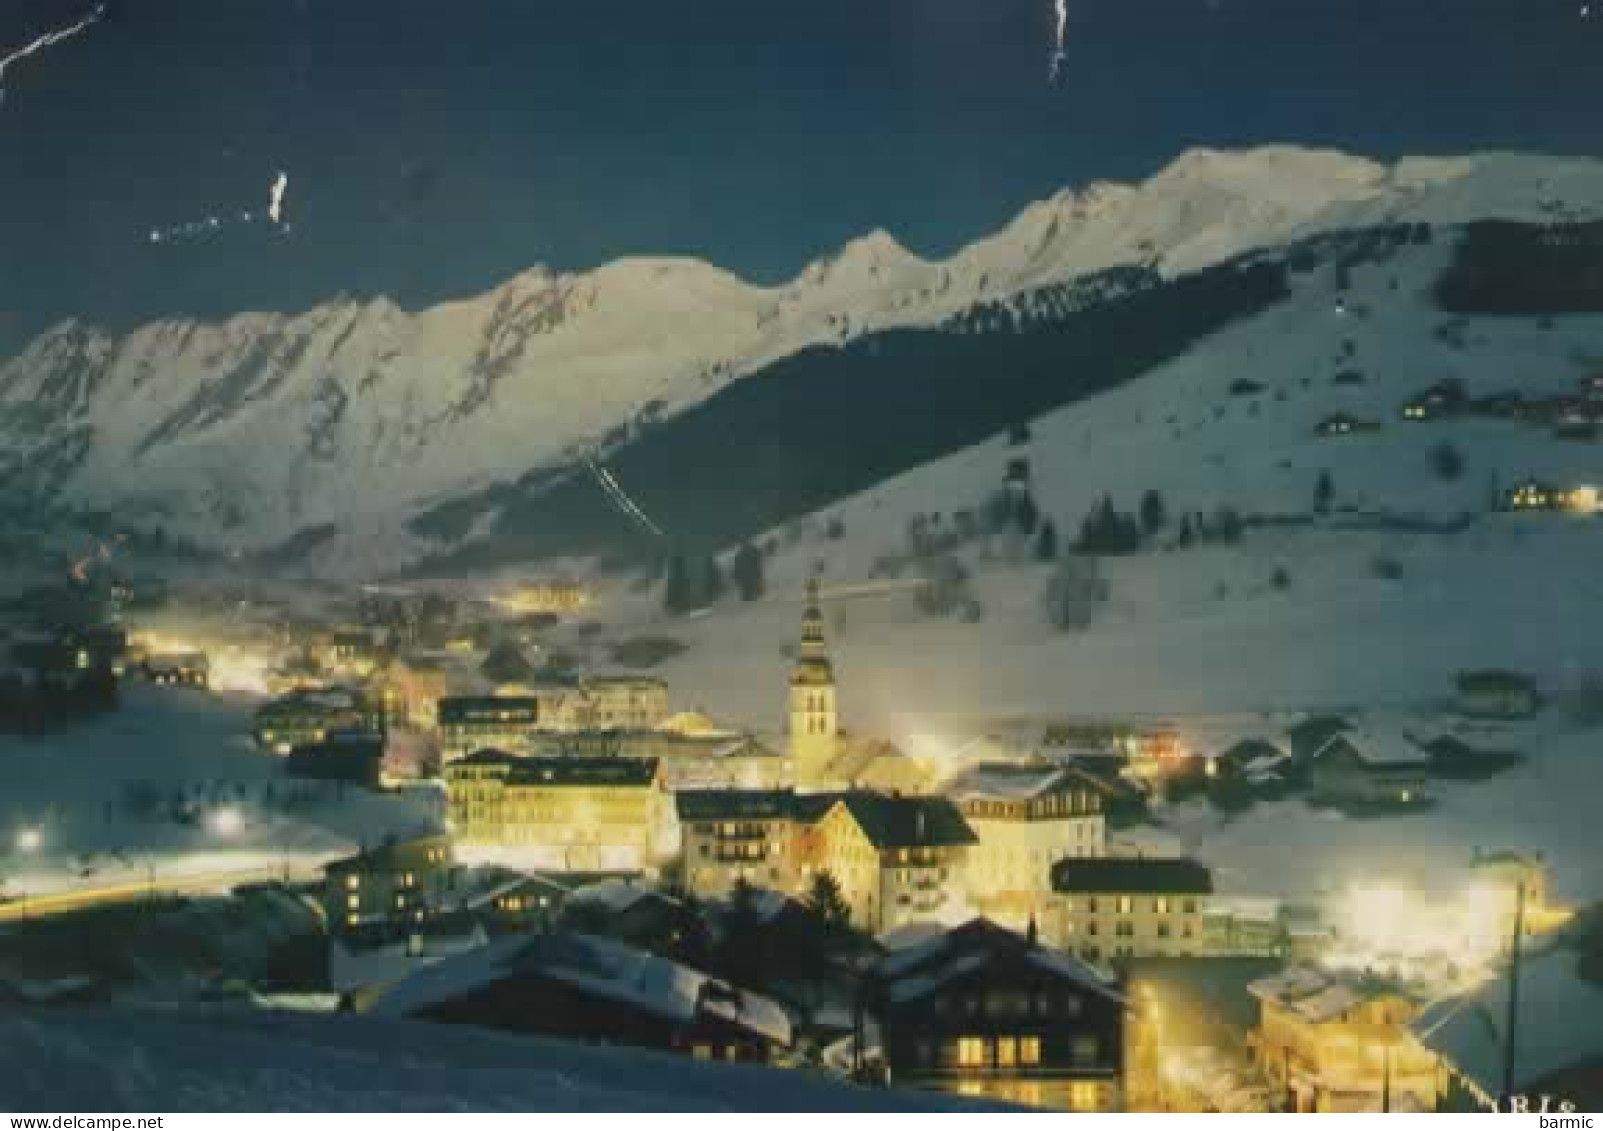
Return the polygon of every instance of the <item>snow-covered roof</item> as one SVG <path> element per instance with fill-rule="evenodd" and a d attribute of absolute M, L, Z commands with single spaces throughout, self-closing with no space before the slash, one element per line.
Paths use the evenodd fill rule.
<path fill-rule="evenodd" d="M 1062 767 L 999 763 L 987 763 L 974 766 L 960 773 L 944 786 L 944 793 L 958 802 L 973 800 L 998 800 L 1027 801 L 1043 795 L 1060 785 L 1070 776 L 1070 772 Z"/>
<path fill-rule="evenodd" d="M 1580 977 L 1577 952 L 1563 945 L 1524 957 L 1519 974 L 1518 1040 L 1515 1044 L 1516 1086 L 1530 1084 L 1603 1055 L 1603 985 Z M 1416 1036 L 1485 1094 L 1495 1096 L 1501 1092 L 1509 985 L 1507 970 L 1467 995 L 1429 1004 L 1411 1026 Z"/>
<path fill-rule="evenodd" d="M 1041 946 L 984 918 L 975 920 L 901 947 L 880 961 L 876 971 L 890 1001 L 899 1003 L 918 999 L 948 983 L 984 967 L 999 955 L 1022 956 L 1025 961 L 1054 976 L 1077 983 L 1093 992 L 1116 999 L 1120 996 L 1093 968 L 1076 957 Z"/>
<path fill-rule="evenodd" d="M 1319 1023 L 1335 1019 L 1367 1001 L 1394 994 L 1395 990 L 1380 982 L 1368 983 L 1356 977 L 1328 973 L 1311 967 L 1300 966 L 1289 968 L 1278 975 L 1252 982 L 1248 990 L 1263 1002 L 1270 1003 L 1294 1013 L 1304 1020 Z"/>
<path fill-rule="evenodd" d="M 1316 762 L 1346 745 L 1355 750 L 1366 765 L 1391 767 L 1405 767 L 1422 766 L 1428 762 L 1427 755 L 1401 734 L 1371 729 L 1345 731 L 1331 736 L 1320 746 L 1314 757 Z"/>
<path fill-rule="evenodd" d="M 409 1016 L 525 974 L 554 980 L 601 997 L 641 1008 L 678 1023 L 691 1024 L 704 1012 L 736 1024 L 781 1045 L 791 1041 L 791 1020 L 782 1007 L 767 998 L 729 986 L 687 966 L 598 937 L 574 934 L 512 937 L 418 971 L 380 998 L 372 1012 L 391 1017 Z"/>

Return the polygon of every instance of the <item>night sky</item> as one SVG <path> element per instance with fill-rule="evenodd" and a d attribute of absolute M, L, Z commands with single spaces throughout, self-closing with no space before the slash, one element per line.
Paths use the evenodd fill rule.
<path fill-rule="evenodd" d="M 883 226 L 919 253 L 942 254 L 1006 221 L 1025 202 L 1094 178 L 1143 178 L 1190 145 L 1329 144 L 1379 156 L 1505 148 L 1587 155 L 1603 153 L 1603 5 L 1586 18 L 1577 0 L 1072 0 L 1064 81 L 1048 85 L 1053 0 L 450 0 L 120 0 L 109 21 L 8 71 L 0 114 L 0 342 L 70 314 L 118 325 L 160 314 L 303 308 L 340 291 L 390 294 L 409 307 L 482 290 L 536 262 L 581 269 L 622 254 L 700 254 L 760 281 L 780 280 L 857 233 Z M 290 174 L 288 235 L 256 222 L 190 241 L 149 243 L 150 230 L 264 206 L 276 170 Z M 0 55 L 88 10 L 86 0 L 0 0 Z"/>

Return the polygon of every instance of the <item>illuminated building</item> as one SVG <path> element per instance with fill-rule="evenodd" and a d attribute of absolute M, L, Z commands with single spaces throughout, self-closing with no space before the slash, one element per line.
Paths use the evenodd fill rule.
<path fill-rule="evenodd" d="M 144 659 L 143 668 L 145 676 L 156 685 L 205 689 L 209 682 L 209 667 L 206 655 L 197 652 L 153 654 Z"/>
<path fill-rule="evenodd" d="M 799 652 L 791 674 L 789 701 L 789 739 L 798 790 L 827 789 L 831 782 L 830 770 L 838 755 L 838 709 L 835 677 L 826 642 L 817 580 L 809 579 Z"/>
<path fill-rule="evenodd" d="M 726 894 L 740 882 L 785 891 L 795 888 L 797 876 L 797 811 L 795 794 L 788 790 L 690 790 L 676 793 L 675 801 L 682 839 L 683 876 L 686 889 L 700 896 L 714 897 Z"/>
<path fill-rule="evenodd" d="M 448 697 L 440 700 L 437 707 L 438 729 L 443 758 L 450 762 L 481 750 L 527 751 L 531 732 L 538 726 L 539 704 L 535 698 L 522 696 L 476 696 L 472 697 Z"/>
<path fill-rule="evenodd" d="M 1044 919 L 1053 895 L 1051 872 L 1053 864 L 1064 858 L 1099 857 L 1105 854 L 1105 822 L 1102 793 L 1097 783 L 1073 769 L 1005 764 L 975 766 L 946 785 L 944 792 L 955 801 L 978 841 L 968 852 L 966 879 L 976 908 L 997 921 L 1022 929 L 1031 918 Z"/>
<path fill-rule="evenodd" d="M 1396 808 L 1418 806 L 1427 803 L 1426 787 L 1429 763 L 1426 754 L 1401 737 L 1351 731 L 1331 735 L 1314 755 L 1309 768 L 1309 778 L 1315 798 L 1337 804 Z"/>
<path fill-rule="evenodd" d="M 978 918 L 933 938 L 890 953 L 870 973 L 872 1007 L 880 1026 L 891 1083 L 1060 1110 L 1098 1112 L 1120 1111 L 1126 1002 L 1116 988 L 1083 962 L 1039 945 L 1030 935 L 1012 932 Z"/>
<path fill-rule="evenodd" d="M 1189 859 L 1107 858 L 1062 860 L 1052 868 L 1052 884 L 1057 896 L 1052 913 L 1043 924 L 1044 936 L 1061 948 L 1096 963 L 1131 957 L 1194 955 L 1203 953 L 1202 914 L 1205 900 L 1214 892 L 1211 872 L 1204 865 Z"/>
<path fill-rule="evenodd" d="M 493 750 L 482 750 L 445 766 L 451 825 L 460 843 L 514 848 L 528 858 L 530 866 L 562 871 L 640 871 L 654 864 L 667 803 L 659 763 L 656 759 L 563 757 L 549 758 L 524 757 Z"/>
<path fill-rule="evenodd" d="M 1505 509 L 1513 511 L 1540 511 L 1560 509 L 1564 504 L 1565 492 L 1553 485 L 1532 479 L 1528 479 L 1510 489 L 1505 496 Z"/>
<path fill-rule="evenodd" d="M 578 725 L 581 729 L 618 730 L 655 728 L 669 717 L 669 689 L 665 681 L 654 677 L 634 676 L 593 676 L 582 680 L 580 686 L 581 698 Z"/>
<path fill-rule="evenodd" d="M 253 732 L 260 745 L 286 755 L 298 747 L 316 745 L 336 733 L 382 734 L 382 721 L 378 710 L 364 694 L 346 689 L 296 691 L 259 707 L 254 719 Z"/>
<path fill-rule="evenodd" d="M 1330 974 L 1307 967 L 1293 967 L 1275 976 L 1251 983 L 1250 990 L 1260 1003 L 1260 1022 L 1249 1039 L 1263 1073 L 1283 1092 L 1288 1106 L 1298 1112 L 1433 1111 L 1444 1082 L 1438 1058 L 1418 1043 L 1407 1027 L 1419 1014 L 1418 1003 L 1386 983 L 1366 977 Z"/>
<path fill-rule="evenodd" d="M 393 843 L 325 865 L 323 903 L 329 931 L 333 934 L 361 932 L 378 935 L 390 933 L 403 934 L 441 906 L 448 888 L 452 862 L 451 841 L 445 836 L 434 836 Z"/>
<path fill-rule="evenodd" d="M 942 797 L 900 797 L 855 791 L 837 794 L 801 794 L 797 800 L 801 828 L 797 840 L 799 882 L 804 888 L 818 872 L 827 871 L 834 877 L 858 927 L 875 935 L 911 922 L 941 918 L 966 896 L 965 878 L 969 852 L 977 837 L 954 803 Z"/>

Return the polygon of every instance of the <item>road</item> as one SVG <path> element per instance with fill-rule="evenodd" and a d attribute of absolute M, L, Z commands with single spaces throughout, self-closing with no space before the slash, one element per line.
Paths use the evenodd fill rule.
<path fill-rule="evenodd" d="M 278 865 L 173 876 L 160 876 L 91 888 L 82 888 L 34 896 L 24 894 L 10 902 L 0 904 L 0 923 L 37 919 L 133 902 L 154 897 L 221 895 L 240 885 L 283 881 L 300 882 L 318 877 L 319 871 L 303 866 Z"/>

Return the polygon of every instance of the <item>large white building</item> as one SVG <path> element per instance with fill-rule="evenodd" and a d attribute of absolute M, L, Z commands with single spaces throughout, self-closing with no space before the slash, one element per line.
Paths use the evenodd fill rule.
<path fill-rule="evenodd" d="M 1106 846 L 1104 799 L 1101 784 L 1073 768 L 1002 763 L 974 766 L 948 783 L 943 792 L 956 804 L 979 841 L 967 853 L 967 883 L 976 908 L 1000 923 L 1023 929 L 1031 919 L 1042 920 L 1053 901 L 1052 867 L 1061 860 L 1105 856 Z"/>

